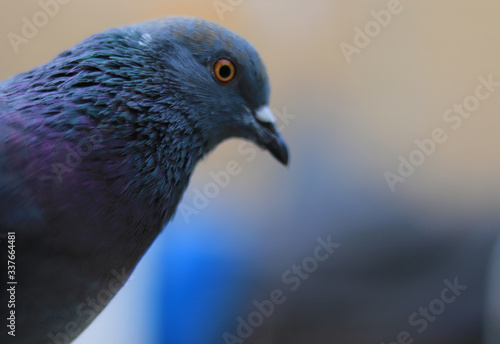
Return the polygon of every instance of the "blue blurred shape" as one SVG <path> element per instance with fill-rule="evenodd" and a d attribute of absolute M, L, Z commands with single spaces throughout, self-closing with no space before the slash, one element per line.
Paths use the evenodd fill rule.
<path fill-rule="evenodd" d="M 151 269 L 156 272 L 152 281 L 150 298 L 152 313 L 152 325 L 154 343 L 185 344 L 196 344 L 220 342 L 228 321 L 234 320 L 243 303 L 252 292 L 251 281 L 255 281 L 255 262 L 249 244 L 244 244 L 245 241 L 226 235 L 216 228 L 204 228 L 196 230 L 191 227 L 176 227 L 174 231 L 161 236 L 155 248 L 155 265 Z"/>

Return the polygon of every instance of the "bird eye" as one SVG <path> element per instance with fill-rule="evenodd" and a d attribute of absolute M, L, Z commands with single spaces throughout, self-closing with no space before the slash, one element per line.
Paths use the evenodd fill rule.
<path fill-rule="evenodd" d="M 217 60 L 215 64 L 214 63 L 213 71 L 215 76 L 217 80 L 221 82 L 226 83 L 234 79 L 234 78 L 236 74 L 236 69 L 234 63 L 227 59 L 223 58 L 218 60 Z"/>

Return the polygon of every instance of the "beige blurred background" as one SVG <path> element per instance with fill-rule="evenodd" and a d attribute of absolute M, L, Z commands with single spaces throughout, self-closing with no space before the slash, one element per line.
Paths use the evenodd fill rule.
<path fill-rule="evenodd" d="M 473 93 L 480 75 L 500 80 L 500 48 L 498 43 L 500 2 L 493 0 L 471 1 L 419 1 L 401 0 L 402 11 L 358 54 L 352 55 L 352 62 L 348 64 L 339 46 L 343 42 L 353 44 L 356 26 L 362 28 L 373 19 L 369 11 L 387 9 L 389 0 L 319 0 L 312 2 L 292 0 L 271 1 L 257 0 L 221 0 L 232 8 L 220 17 L 211 0 L 160 1 L 156 0 L 120 1 L 73 0 L 59 6 L 57 14 L 27 43 L 19 46 L 19 52 L 15 54 L 8 37 L 9 32 L 21 34 L 22 17 L 32 18 L 41 8 L 37 0 L 25 0 L 21 2 L 4 1 L 0 8 L 0 80 L 49 61 L 58 53 L 94 33 L 110 28 L 170 15 L 192 15 L 215 21 L 244 36 L 256 46 L 266 63 L 272 84 L 272 107 L 282 111 L 286 107 L 287 111 L 297 116 L 284 131 L 292 152 L 292 166 L 300 163 L 300 154 L 295 154 L 309 138 L 312 152 L 327 161 L 331 150 L 345 149 L 331 146 L 323 141 L 314 146 L 317 137 L 342 136 L 341 143 L 345 145 L 346 159 L 355 160 L 356 164 L 373 183 L 387 184 L 382 174 L 388 170 L 395 172 L 400 154 L 407 157 L 415 147 L 414 140 L 428 138 L 435 127 L 442 127 L 449 137 L 404 184 L 398 184 L 396 193 L 426 200 L 445 201 L 458 206 L 480 208 L 497 198 L 500 183 L 499 126 L 500 91 L 481 103 L 479 109 L 455 131 L 441 118 L 444 111 Z M 282 173 L 267 155 L 259 155 L 259 163 L 251 166 L 235 187 L 251 191 L 251 186 L 263 177 L 262 173 Z M 233 143 L 224 143 L 198 170 L 220 169 L 220 164 L 237 155 Z M 198 171 L 192 183 L 201 183 L 206 176 Z"/>

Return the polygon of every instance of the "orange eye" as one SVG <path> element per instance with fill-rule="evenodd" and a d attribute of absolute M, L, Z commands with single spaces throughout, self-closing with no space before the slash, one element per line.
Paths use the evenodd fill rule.
<path fill-rule="evenodd" d="M 220 59 L 215 63 L 213 68 L 214 74 L 218 81 L 225 83 L 230 81 L 234 79 L 236 73 L 236 69 L 234 63 L 227 59 L 221 58 L 223 59 Z"/>

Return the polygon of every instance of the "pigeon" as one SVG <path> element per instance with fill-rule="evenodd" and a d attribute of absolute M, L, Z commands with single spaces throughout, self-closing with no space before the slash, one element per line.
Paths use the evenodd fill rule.
<path fill-rule="evenodd" d="M 197 163 L 225 139 L 236 137 L 248 140 L 268 151 L 283 165 L 288 165 L 289 156 L 286 143 L 277 129 L 275 118 L 269 106 L 270 86 L 265 66 L 255 49 L 243 38 L 212 22 L 192 17 L 169 17 L 97 33 L 61 54 L 51 61 L 0 83 L 0 177 L 1 317 L 6 324 L 0 332 L 0 343 L 69 343 L 84 330 L 122 287 L 140 259 L 173 216 Z"/>

